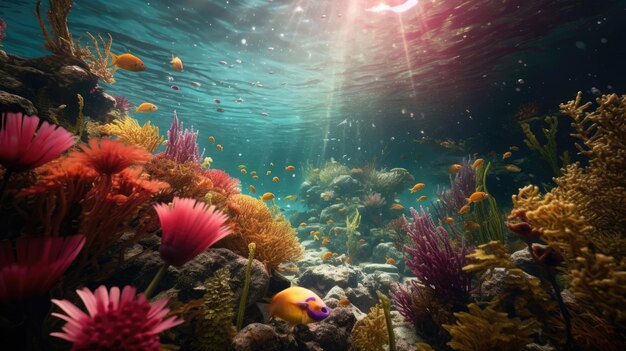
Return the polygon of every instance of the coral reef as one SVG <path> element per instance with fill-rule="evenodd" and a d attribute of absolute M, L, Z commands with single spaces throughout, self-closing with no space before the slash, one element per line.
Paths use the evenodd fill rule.
<path fill-rule="evenodd" d="M 231 196 L 228 200 L 228 205 L 234 213 L 231 218 L 234 226 L 234 234 L 221 241 L 219 245 L 229 249 L 243 256 L 248 256 L 248 246 L 251 242 L 256 244 L 255 257 L 266 265 L 269 270 L 275 270 L 282 262 L 295 262 L 303 255 L 303 251 L 293 229 L 288 222 L 278 220 L 273 218 L 265 203 L 249 196 L 240 194 Z"/>
<path fill-rule="evenodd" d="M 387 331 L 387 326 L 384 311 L 380 305 L 372 307 L 366 317 L 356 322 L 352 331 L 352 342 L 351 351 L 379 351 L 385 349 L 384 346 L 389 344 L 389 335 Z"/>
<path fill-rule="evenodd" d="M 104 125 L 99 128 L 100 133 L 106 135 L 114 135 L 120 140 L 128 144 L 140 146 L 144 148 L 151 153 L 155 152 L 158 147 L 162 145 L 164 141 L 164 137 L 159 135 L 159 130 L 157 126 L 153 126 L 149 120 L 142 126 L 140 126 L 138 121 L 128 116 L 125 116 L 120 119 L 116 119 L 109 123 Z"/>
<path fill-rule="evenodd" d="M 198 132 L 193 130 L 183 129 L 183 123 L 178 120 L 176 112 L 175 110 L 171 126 L 167 133 L 168 136 L 167 145 L 164 156 L 178 163 L 184 163 L 189 161 L 200 164 L 204 153 L 200 154 L 197 140 Z"/>
<path fill-rule="evenodd" d="M 175 196 L 183 198 L 192 198 L 198 200 L 205 200 L 208 193 L 214 189 L 213 182 L 207 177 L 203 173 L 200 167 L 194 162 L 187 162 L 180 164 L 161 155 L 157 155 L 147 162 L 144 166 L 146 172 L 152 179 L 164 182 L 171 186 L 167 189 L 159 196 L 159 200 L 165 202 L 170 202 Z"/>
<path fill-rule="evenodd" d="M 445 217 L 444 215 L 456 214 L 462 206 L 466 205 L 466 200 L 476 189 L 476 171 L 471 166 L 473 161 L 471 158 L 461 163 L 463 166 L 460 170 L 454 177 L 450 177 L 450 189 L 438 189 L 437 192 L 438 201 L 435 207 L 438 211 L 439 217 Z"/>

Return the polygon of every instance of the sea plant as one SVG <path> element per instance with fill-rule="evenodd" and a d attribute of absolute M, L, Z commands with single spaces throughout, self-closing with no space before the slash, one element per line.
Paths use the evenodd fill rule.
<path fill-rule="evenodd" d="M 236 327 L 237 331 L 241 330 L 243 325 L 243 321 L 249 288 L 251 276 L 252 265 L 256 248 L 256 244 L 251 242 L 248 246 L 249 250 L 248 261 L 246 267 L 246 273 L 242 293 L 240 298 L 238 310 Z"/>
<path fill-rule="evenodd" d="M 556 177 L 562 176 L 561 169 L 569 164 L 569 152 L 565 151 L 559 158 L 556 138 L 558 127 L 558 120 L 556 116 L 546 116 L 544 121 L 547 125 L 547 128 L 541 128 L 543 134 L 546 140 L 546 143 L 542 145 L 532 130 L 530 125 L 527 121 L 520 124 L 525 136 L 524 142 L 530 150 L 537 152 L 548 164 L 552 173 Z"/>
<path fill-rule="evenodd" d="M 435 207 L 437 210 L 440 217 L 448 216 L 453 214 L 457 214 L 460 208 L 466 204 L 466 199 L 476 190 L 476 172 L 471 166 L 473 161 L 471 158 L 462 162 L 463 166 L 455 176 L 450 175 L 450 189 L 437 189 L 437 197 L 439 201 L 435 203 Z"/>
<path fill-rule="evenodd" d="M 198 145 L 197 143 L 198 131 L 183 129 L 183 123 L 178 120 L 176 112 L 175 110 L 171 126 L 167 133 L 168 139 L 164 156 L 178 163 L 184 163 L 190 161 L 200 165 L 204 152 L 204 151 L 200 154 Z"/>
<path fill-rule="evenodd" d="M 481 244 L 491 241 L 505 241 L 506 231 L 506 226 L 504 221 L 504 217 L 498 206 L 494 196 L 489 196 L 484 201 L 478 202 L 473 204 L 473 209 L 470 217 L 480 226 L 471 235 L 474 243 Z M 476 171 L 476 180 L 475 191 L 480 191 L 488 193 L 487 182 L 487 177 L 492 164 L 488 162 L 486 166 L 479 167 Z"/>
<path fill-rule="evenodd" d="M 396 347 L 395 338 L 390 312 L 391 308 L 391 300 L 385 295 L 381 292 L 377 290 L 377 295 L 379 299 L 379 302 L 382 307 L 384 312 L 386 329 L 388 334 L 388 339 L 389 351 L 396 351 Z"/>
<path fill-rule="evenodd" d="M 159 130 L 157 126 L 153 126 L 149 120 L 142 127 L 137 120 L 126 115 L 120 119 L 116 119 L 111 122 L 100 127 L 100 132 L 105 135 L 114 135 L 120 140 L 128 144 L 140 146 L 144 148 L 151 153 L 155 152 L 158 147 L 162 145 L 164 141 L 164 137 L 159 135 Z"/>
<path fill-rule="evenodd" d="M 354 325 L 352 332 L 352 345 L 350 349 L 352 351 L 377 351 L 384 350 L 384 346 L 389 344 L 389 332 L 388 334 L 384 310 L 379 303 L 371 308 L 368 314 Z"/>
<path fill-rule="evenodd" d="M 359 228 L 361 220 L 361 215 L 359 211 L 355 209 L 355 214 L 351 217 L 346 215 L 346 244 L 348 252 L 348 256 L 354 263 L 358 262 L 359 248 L 358 240 L 357 235 L 357 229 Z"/>

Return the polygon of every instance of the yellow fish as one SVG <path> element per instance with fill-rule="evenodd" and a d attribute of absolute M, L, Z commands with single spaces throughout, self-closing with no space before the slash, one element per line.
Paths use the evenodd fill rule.
<path fill-rule="evenodd" d="M 303 222 L 299 224 L 299 227 L 306 228 L 307 227 L 307 223 Z"/>
<path fill-rule="evenodd" d="M 293 171 L 295 170 L 295 166 L 291 165 L 290 165 L 286 167 L 285 166 L 285 170 L 289 171 Z"/>
<path fill-rule="evenodd" d="M 328 237 L 324 237 L 322 241 L 322 245 L 326 245 L 330 243 L 330 239 Z"/>
<path fill-rule="evenodd" d="M 466 198 L 467 203 L 478 202 L 485 200 L 488 196 L 489 195 L 485 192 L 473 192 L 475 193 L 471 194 L 469 198 Z"/>
<path fill-rule="evenodd" d="M 391 205 L 390 210 L 395 211 L 404 211 L 404 207 L 400 204 L 399 203 L 395 203 Z"/>
<path fill-rule="evenodd" d="M 145 102 L 136 107 L 135 112 L 146 113 L 150 113 L 158 110 L 158 107 L 151 103 Z"/>
<path fill-rule="evenodd" d="M 181 59 L 179 57 L 172 55 L 171 64 L 173 69 L 177 71 L 182 72 L 183 70 L 183 63 Z"/>
<path fill-rule="evenodd" d="M 272 171 L 270 170 L 269 169 L 266 173 L 266 177 L 267 176 L 271 175 Z"/>
<path fill-rule="evenodd" d="M 333 225 L 334 223 L 335 222 L 331 219 L 327 220 L 327 225 Z"/>
<path fill-rule="evenodd" d="M 278 183 L 280 181 L 279 177 L 275 176 L 272 178 L 272 181 Z"/>
<path fill-rule="evenodd" d="M 480 158 L 474 161 L 471 167 L 475 170 L 484 164 L 484 160 Z"/>
<path fill-rule="evenodd" d="M 269 163 L 270 166 L 274 166 L 274 163 L 272 162 Z"/>
<path fill-rule="evenodd" d="M 515 146 L 510 146 L 509 149 L 511 151 L 519 151 L 519 147 Z"/>
<path fill-rule="evenodd" d="M 146 69 L 146 67 L 143 61 L 137 57 L 129 53 L 118 55 L 111 53 L 112 59 L 110 66 L 116 66 L 116 69 L 121 69 L 136 72 L 142 71 Z"/>
<path fill-rule="evenodd" d="M 512 156 L 512 152 L 508 151 L 504 153 L 502 157 L 502 159 L 506 159 Z"/>
<path fill-rule="evenodd" d="M 332 256 L 333 258 L 333 253 L 329 251 L 322 254 L 322 257 L 321 257 L 323 261 L 325 261 L 331 258 Z"/>
<path fill-rule="evenodd" d="M 446 217 L 445 220 L 446 223 L 449 224 L 453 223 L 454 222 L 454 218 L 450 217 Z"/>
<path fill-rule="evenodd" d="M 274 194 L 270 192 L 266 192 L 259 198 L 264 201 L 272 200 L 276 197 L 275 196 Z"/>
<path fill-rule="evenodd" d="M 206 168 L 210 167 L 213 160 L 211 157 L 205 157 L 201 165 L 202 168 Z"/>
<path fill-rule="evenodd" d="M 244 168 L 239 170 L 241 171 L 240 172 L 243 174 L 247 174 L 247 170 Z"/>
<path fill-rule="evenodd" d="M 423 183 L 418 183 L 414 185 L 410 190 L 411 193 L 414 193 L 424 188 L 425 186 L 425 184 Z"/>
<path fill-rule="evenodd" d="M 255 171 L 251 171 L 250 173 L 251 175 L 255 175 L 258 173 Z"/>
<path fill-rule="evenodd" d="M 292 325 L 313 323 L 318 322 L 328 317 L 330 313 L 330 308 L 328 308 L 320 297 L 310 290 L 302 287 L 293 286 L 280 292 L 273 297 L 269 307 L 269 312 L 270 318 L 276 317 L 286 321 Z"/>
<path fill-rule="evenodd" d="M 462 167 L 460 164 L 454 164 L 450 166 L 448 171 L 450 172 L 448 173 L 455 175 L 453 174 L 458 174 Z"/>
<path fill-rule="evenodd" d="M 218 151 L 223 151 L 223 146 L 221 144 L 217 144 L 216 147 Z"/>
<path fill-rule="evenodd" d="M 459 209 L 458 214 L 465 214 L 469 211 L 470 207 L 470 204 L 467 204 L 463 206 Z"/>
<path fill-rule="evenodd" d="M 260 178 L 256 175 L 254 175 L 251 177 L 255 180 L 259 179 Z"/>
<path fill-rule="evenodd" d="M 319 236 L 316 234 L 314 234 L 314 241 L 319 241 Z"/>
<path fill-rule="evenodd" d="M 214 143 L 215 142 L 215 138 L 212 136 L 211 135 L 208 139 L 209 142 Z"/>
<path fill-rule="evenodd" d="M 245 164 L 241 164 L 237 166 L 239 167 L 237 168 L 242 169 L 246 167 L 246 165 Z"/>
<path fill-rule="evenodd" d="M 521 171 L 521 168 L 513 164 L 507 164 L 503 167 L 508 171 L 513 173 L 517 173 Z"/>
<path fill-rule="evenodd" d="M 254 186 L 252 185 L 250 185 L 249 188 L 251 193 L 254 193 L 252 194 L 256 193 L 256 190 Z"/>
<path fill-rule="evenodd" d="M 291 201 L 295 201 L 297 200 L 297 196 L 295 195 L 288 195 L 284 197 L 284 200 Z"/>
<path fill-rule="evenodd" d="M 464 223 L 463 228 L 469 230 L 475 230 L 479 228 L 481 226 L 477 223 L 472 221 L 468 221 Z"/>
<path fill-rule="evenodd" d="M 424 196 L 420 196 L 417 200 L 419 202 L 427 200 L 428 198 L 427 196 L 423 195 Z"/>

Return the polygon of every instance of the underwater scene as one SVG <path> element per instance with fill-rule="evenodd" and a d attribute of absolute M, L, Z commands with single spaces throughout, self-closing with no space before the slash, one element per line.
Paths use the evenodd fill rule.
<path fill-rule="evenodd" d="M 2 350 L 379 351 L 626 350 L 626 0 L 157 0 L 0 0 L 0 337 Z"/>

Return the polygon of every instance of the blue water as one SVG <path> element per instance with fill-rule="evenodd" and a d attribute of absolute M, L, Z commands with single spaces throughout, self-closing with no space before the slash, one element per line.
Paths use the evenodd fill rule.
<path fill-rule="evenodd" d="M 251 178 L 240 174 L 236 165 L 245 164 L 262 176 L 254 185 L 261 191 L 280 191 L 283 196 L 295 192 L 302 180 L 300 171 L 306 161 L 318 166 L 331 157 L 354 168 L 375 161 L 380 168 L 406 167 L 420 181 L 433 184 L 447 184 L 447 166 L 472 153 L 500 152 L 510 144 L 522 145 L 520 132 L 513 116 L 520 103 L 538 101 L 547 113 L 555 112 L 559 103 L 572 98 L 577 90 L 622 91 L 626 88 L 623 43 L 626 1 L 510 1 L 506 2 L 476 1 L 421 2 L 417 8 L 402 15 L 365 12 L 380 1 L 335 0 L 155 1 L 76 1 L 70 15 L 69 27 L 76 38 L 87 32 L 113 35 L 113 53 L 130 52 L 143 59 L 148 68 L 143 72 L 117 71 L 114 85 L 103 85 L 107 92 L 128 97 L 131 103 L 153 102 L 160 107 L 156 113 L 133 115 L 142 122 L 150 119 L 165 134 L 175 109 L 185 125 L 199 130 L 201 146 L 214 160 L 213 166 L 240 177 L 246 190 Z M 3 50 L 30 58 L 47 54 L 34 13 L 35 0 L 1 0 L 0 15 L 8 24 Z M 453 150 L 415 142 L 422 138 L 470 138 L 466 150 Z M 183 59 L 185 72 L 174 72 L 169 63 L 172 53 Z M 281 182 L 277 184 L 263 174 L 274 161 Z M 505 177 L 502 194 L 520 185 Z M 219 153 L 206 139 L 213 135 L 225 150 Z M 290 163 L 298 168 L 294 173 L 281 170 Z"/>

